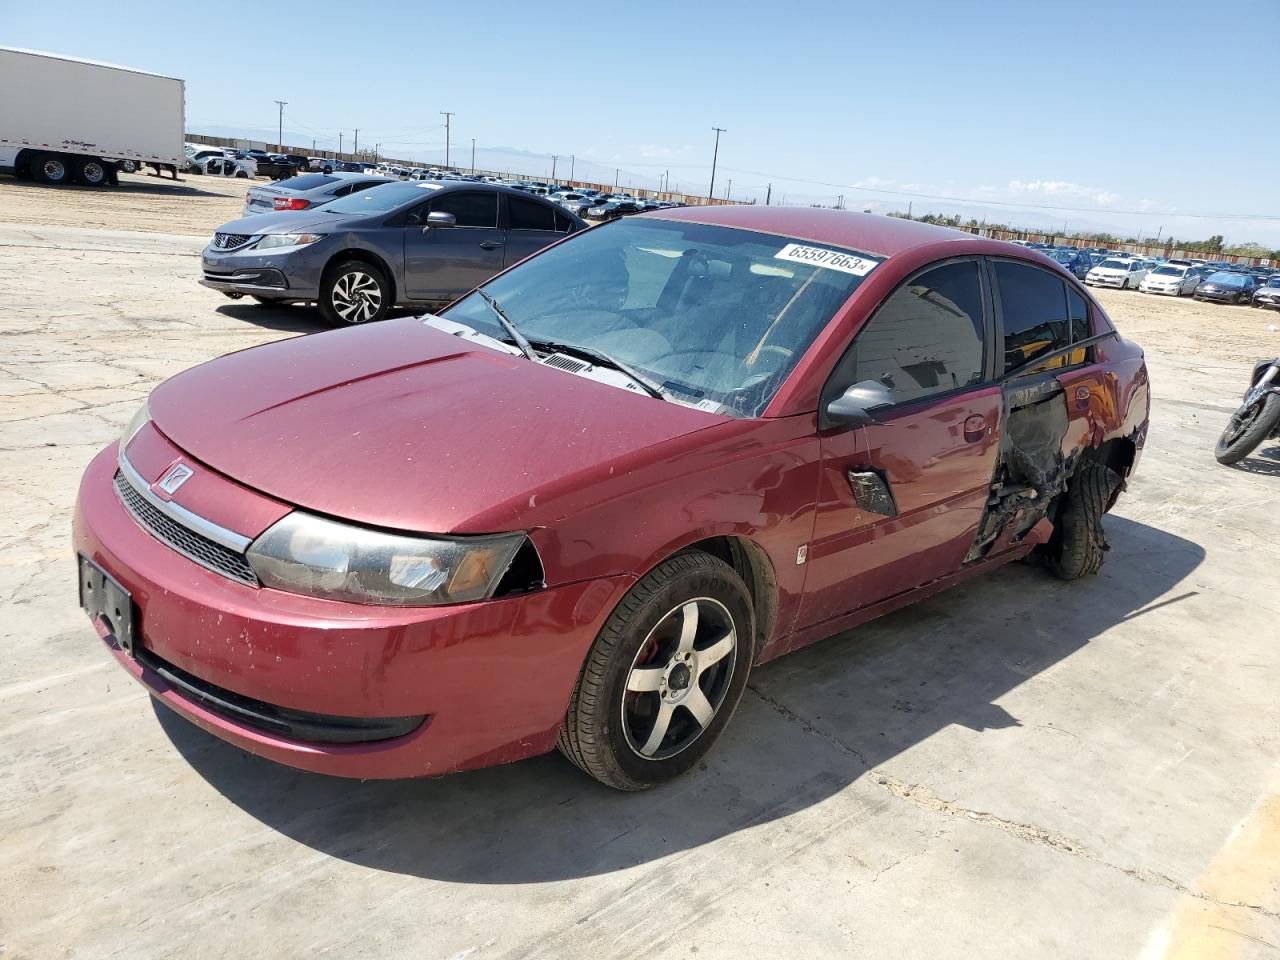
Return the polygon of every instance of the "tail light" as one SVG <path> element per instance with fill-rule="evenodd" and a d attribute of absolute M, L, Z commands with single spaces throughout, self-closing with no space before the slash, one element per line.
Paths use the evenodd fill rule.
<path fill-rule="evenodd" d="M 277 197 L 273 199 L 273 207 L 275 211 L 290 210 L 301 210 L 306 208 L 310 205 L 310 201 L 302 198 L 295 198 Z"/>

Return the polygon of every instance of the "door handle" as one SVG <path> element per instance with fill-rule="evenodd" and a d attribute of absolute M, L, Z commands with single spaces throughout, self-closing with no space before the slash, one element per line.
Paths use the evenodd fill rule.
<path fill-rule="evenodd" d="M 984 416 L 980 415 L 971 415 L 965 419 L 963 426 L 965 439 L 969 442 L 977 442 L 982 438 L 986 430 L 986 421 Z"/>
<path fill-rule="evenodd" d="M 479 246 L 483 249 L 490 250 L 497 249 L 503 245 L 499 242 L 495 241 L 480 241 Z"/>

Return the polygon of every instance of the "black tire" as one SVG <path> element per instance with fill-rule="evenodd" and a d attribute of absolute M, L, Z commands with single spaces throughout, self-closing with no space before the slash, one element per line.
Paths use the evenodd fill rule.
<path fill-rule="evenodd" d="M 110 182 L 111 168 L 106 162 L 94 157 L 85 157 L 79 159 L 76 164 L 76 179 L 81 183 L 88 186 L 103 186 Z"/>
<path fill-rule="evenodd" d="M 27 163 L 33 180 L 38 183 L 52 185 L 60 185 L 68 183 L 72 176 L 72 170 L 65 156 L 58 154 L 41 154 L 34 155 Z"/>
<path fill-rule="evenodd" d="M 1231 421 L 1220 436 L 1215 447 L 1215 459 L 1221 464 L 1232 465 L 1245 458 L 1280 426 L 1280 395 L 1268 393 L 1240 416 L 1241 410 L 1233 414 Z"/>
<path fill-rule="evenodd" d="M 392 292 L 390 283 L 381 269 L 365 261 L 352 259 L 338 262 L 327 269 L 321 284 L 319 308 L 325 321 L 336 328 L 380 321 L 385 318 L 392 305 Z"/>
<path fill-rule="evenodd" d="M 1071 580 L 1098 573 L 1108 548 L 1101 523 L 1120 478 L 1105 464 L 1091 460 L 1084 460 L 1077 467 L 1069 481 L 1058 510 L 1055 528 L 1046 550 L 1049 569 L 1060 579 Z"/>
<path fill-rule="evenodd" d="M 581 770 L 608 786 L 629 792 L 649 789 L 685 773 L 706 755 L 726 727 L 745 689 L 755 652 L 753 607 L 746 585 L 730 566 L 709 554 L 691 551 L 666 560 L 635 584 L 613 611 L 592 646 L 573 691 L 557 746 Z M 681 679 L 679 663 L 690 605 L 698 611 L 687 644 L 694 658 Z M 661 676 L 661 687 L 635 687 L 633 678 L 644 675 Z M 703 724 L 692 706 L 696 692 L 701 711 L 712 710 Z M 711 661 L 712 650 L 722 650 L 730 642 L 733 650 Z M 705 665 L 698 663 L 698 652 L 709 655 Z"/>
<path fill-rule="evenodd" d="M 130 159 L 122 159 L 117 162 L 118 169 L 122 172 L 129 173 L 133 173 L 137 172 L 138 166 L 136 162 Z"/>

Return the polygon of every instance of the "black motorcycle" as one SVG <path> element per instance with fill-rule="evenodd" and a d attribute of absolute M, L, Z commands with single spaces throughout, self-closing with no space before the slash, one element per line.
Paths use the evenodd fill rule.
<path fill-rule="evenodd" d="M 1269 437 L 1280 437 L 1280 357 L 1270 360 L 1259 361 L 1254 367 L 1250 388 L 1245 394 L 1243 403 L 1232 416 L 1228 425 L 1218 440 L 1215 450 L 1215 457 L 1221 464 L 1234 464 L 1246 457 L 1260 444 Z"/>

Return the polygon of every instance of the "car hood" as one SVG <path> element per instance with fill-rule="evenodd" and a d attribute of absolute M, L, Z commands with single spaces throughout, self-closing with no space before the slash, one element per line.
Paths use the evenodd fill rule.
<path fill-rule="evenodd" d="M 438 533 L 491 532 L 541 526 L 569 512 L 565 503 L 600 494 L 610 479 L 671 453 L 663 445 L 730 419 L 613 387 L 458 339 L 409 317 L 364 328 L 323 333 L 253 348 L 203 364 L 162 383 L 151 396 L 150 409 L 155 426 L 190 457 L 254 489 L 311 511 L 390 529 Z"/>
<path fill-rule="evenodd" d="M 215 232 L 248 235 L 292 233 L 317 227 L 329 226 L 350 218 L 337 214 L 328 214 L 322 208 L 313 210 L 287 211 L 258 214 L 231 221 L 219 226 Z"/>

